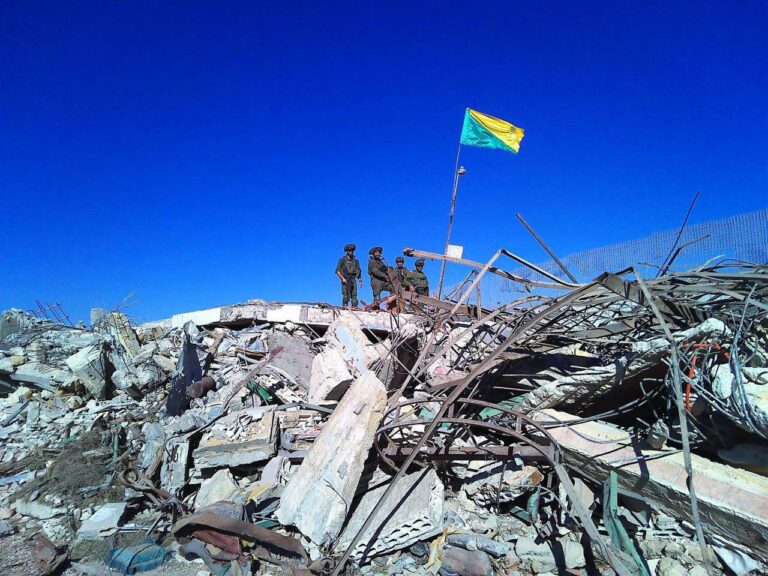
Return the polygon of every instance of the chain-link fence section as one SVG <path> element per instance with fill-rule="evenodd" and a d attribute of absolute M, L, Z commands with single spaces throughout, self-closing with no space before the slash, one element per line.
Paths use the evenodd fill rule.
<path fill-rule="evenodd" d="M 686 270 L 702 265 L 711 260 L 728 259 L 753 263 L 768 263 L 768 208 L 719 220 L 686 226 L 678 240 L 679 229 L 665 231 L 643 238 L 569 254 L 559 258 L 579 282 L 589 281 L 606 271 L 615 272 L 634 266 L 646 277 L 655 277 L 663 269 L 669 271 Z M 490 307 L 516 299 L 523 293 L 531 291 L 524 286 L 491 274 L 486 274 L 481 283 L 482 304 Z M 511 269 L 505 267 L 509 272 L 530 280 L 548 282 L 546 277 L 526 267 Z M 567 277 L 552 259 L 537 265 L 542 269 L 567 281 Z M 447 293 L 458 287 L 454 285 Z"/>

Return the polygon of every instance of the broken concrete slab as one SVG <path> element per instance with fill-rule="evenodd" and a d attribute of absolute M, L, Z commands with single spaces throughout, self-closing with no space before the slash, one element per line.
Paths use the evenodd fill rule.
<path fill-rule="evenodd" d="M 239 491 L 240 487 L 228 469 L 223 469 L 217 471 L 212 477 L 203 481 L 197 494 L 195 500 L 195 508 L 198 509 L 204 508 L 217 502 L 224 500 L 231 500 L 233 496 Z"/>
<path fill-rule="evenodd" d="M 383 553 L 387 553 L 408 547 L 419 541 L 428 539 L 442 532 L 443 526 L 443 511 L 444 487 L 433 468 L 405 476 L 396 486 L 394 491 L 376 515 L 375 519 L 355 546 L 351 556 L 355 560 L 364 560 Z M 365 494 L 358 503 L 336 545 L 336 551 L 342 554 L 381 498 L 389 485 L 385 484 Z"/>
<path fill-rule="evenodd" d="M 48 519 L 65 514 L 68 511 L 64 508 L 48 505 L 41 502 L 18 499 L 14 505 L 17 513 L 26 516 L 43 520 Z"/>
<path fill-rule="evenodd" d="M 268 345 L 270 352 L 279 348 L 283 350 L 270 360 L 270 364 L 276 368 L 290 374 L 305 392 L 309 389 L 313 363 L 315 355 L 307 341 L 303 338 L 278 331 L 273 331 L 268 338 Z"/>
<path fill-rule="evenodd" d="M 277 436 L 273 406 L 251 408 L 225 416 L 217 421 L 203 436 L 198 447 L 193 452 L 195 467 L 199 470 L 246 465 L 266 461 L 275 455 Z"/>
<path fill-rule="evenodd" d="M 341 531 L 358 484 L 364 463 L 371 448 L 375 432 L 381 420 L 386 404 L 386 392 L 384 386 L 372 372 L 366 372 L 354 382 L 331 416 L 301 465 L 289 481 L 283 494 L 277 514 L 281 523 L 294 525 L 317 545 L 327 544 L 338 536 Z"/>
<path fill-rule="evenodd" d="M 84 520 L 77 532 L 77 537 L 84 540 L 99 540 L 115 530 L 118 526 L 127 506 L 127 502 L 115 502 L 103 504 L 90 516 Z"/>
<path fill-rule="evenodd" d="M 355 377 L 365 372 L 372 363 L 379 358 L 379 352 L 372 344 L 363 331 L 363 323 L 355 317 L 345 316 L 339 318 L 329 326 L 325 336 L 326 341 L 338 349 Z"/>
<path fill-rule="evenodd" d="M 60 369 L 37 362 L 28 362 L 17 367 L 16 371 L 10 376 L 13 380 L 21 382 L 28 383 L 48 391 L 54 392 L 58 389 L 59 385 L 67 382 L 73 378 L 72 373 L 67 370 Z"/>
<path fill-rule="evenodd" d="M 680 520 L 691 522 L 691 513 L 683 455 L 677 452 L 661 458 L 652 458 L 659 452 L 641 449 L 629 433 L 610 425 L 595 421 L 548 429 L 560 446 L 568 463 L 582 469 L 592 477 L 602 481 L 610 470 L 616 469 L 620 487 L 639 492 L 654 509 L 662 510 Z M 730 541 L 742 543 L 764 556 L 768 556 L 768 478 L 747 471 L 722 464 L 691 454 L 695 487 L 704 529 Z M 536 420 L 574 420 L 574 415 L 554 410 L 545 410 L 534 415 Z M 592 442 L 591 438 L 601 440 L 600 444 Z M 651 457 L 638 461 L 639 456 Z"/>
<path fill-rule="evenodd" d="M 253 301 L 248 303 L 224 306 L 177 314 L 168 319 L 147 323 L 143 326 L 150 327 L 162 327 L 169 329 L 181 327 L 190 320 L 199 326 L 219 325 L 224 326 L 250 325 L 256 322 L 286 323 L 291 322 L 298 325 L 307 325 L 319 328 L 327 327 L 339 317 L 357 318 L 366 329 L 388 334 L 392 328 L 390 319 L 384 314 L 358 310 L 352 311 L 336 309 L 326 306 L 308 303 L 296 303 Z M 401 320 L 407 320 L 412 315 L 400 314 Z"/>
<path fill-rule="evenodd" d="M 354 378 L 341 353 L 336 347 L 329 346 L 315 357 L 312 364 L 309 391 L 309 401 L 315 403 L 324 400 L 336 400 L 340 399 L 352 383 Z"/>
<path fill-rule="evenodd" d="M 165 443 L 165 448 L 163 452 L 163 460 L 161 470 L 161 488 L 169 492 L 173 493 L 184 485 L 187 478 L 187 473 L 190 447 L 188 436 L 180 436 L 172 438 Z"/>
<path fill-rule="evenodd" d="M 80 380 L 86 389 L 93 398 L 102 399 L 106 398 L 106 390 L 107 378 L 104 346 L 99 344 L 86 347 L 66 359 L 65 363 Z"/>

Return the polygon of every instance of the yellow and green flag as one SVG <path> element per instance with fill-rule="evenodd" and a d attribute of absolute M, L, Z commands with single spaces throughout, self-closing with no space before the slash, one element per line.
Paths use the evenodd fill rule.
<path fill-rule="evenodd" d="M 467 107 L 460 142 L 465 145 L 499 149 L 517 153 L 524 134 L 524 130 L 498 118 L 481 113 Z"/>

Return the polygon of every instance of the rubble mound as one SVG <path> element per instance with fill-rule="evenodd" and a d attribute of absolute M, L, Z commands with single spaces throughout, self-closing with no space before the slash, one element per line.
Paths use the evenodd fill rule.
<path fill-rule="evenodd" d="M 31 559 L 0 560 L 6 574 L 31 567 L 43 574 L 151 572 L 168 561 L 179 574 L 197 574 L 203 565 L 213 574 L 445 574 L 476 575 L 542 573 L 690 574 L 765 573 L 762 559 L 768 557 L 768 392 L 768 267 L 724 263 L 645 280 L 629 271 L 578 284 L 548 278 L 547 289 L 492 311 L 450 300 L 393 296 L 390 311 L 335 309 L 323 306 L 254 302 L 220 312 L 136 326 L 121 311 L 93 311 L 92 328 L 66 326 L 16 310 L 4 311 L 0 322 L 0 541 L 29 544 Z M 511 274 L 487 265 L 483 273 Z"/>

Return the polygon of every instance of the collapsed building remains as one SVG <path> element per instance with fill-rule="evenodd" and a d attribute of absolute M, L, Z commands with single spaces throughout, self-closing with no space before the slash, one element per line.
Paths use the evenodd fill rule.
<path fill-rule="evenodd" d="M 0 384 L 5 389 L 0 411 L 0 534 L 30 533 L 39 573 L 126 573 L 153 568 L 173 557 L 197 561 L 191 574 L 205 566 L 213 574 L 449 574 L 472 575 L 551 573 L 680 574 L 764 573 L 768 551 L 768 266 L 728 261 L 645 279 L 634 269 L 602 274 L 590 282 L 567 281 L 502 249 L 488 263 L 457 262 L 477 269 L 457 296 L 445 301 L 409 293 L 393 293 L 391 311 L 342 310 L 325 305 L 250 303 L 177 316 L 167 321 L 133 326 L 122 312 L 94 312 L 91 329 L 69 327 L 12 309 L 0 319 Z M 470 298 L 486 273 L 543 288 L 491 310 L 471 303 Z M 535 281 L 500 268 L 501 257 L 510 257 L 539 274 Z M 443 261 L 443 256 L 409 249 L 406 253 Z"/>

